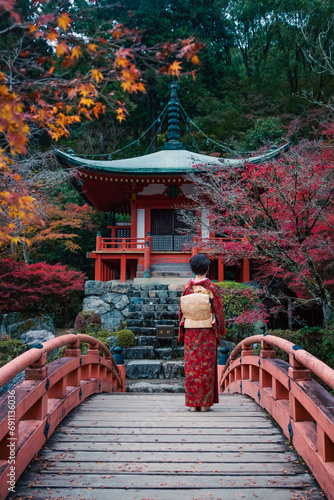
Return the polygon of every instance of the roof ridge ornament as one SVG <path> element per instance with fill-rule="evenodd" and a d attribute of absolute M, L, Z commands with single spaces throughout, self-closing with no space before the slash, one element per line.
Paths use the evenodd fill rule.
<path fill-rule="evenodd" d="M 169 84 L 169 88 L 171 89 L 171 96 L 168 105 L 168 131 L 167 136 L 169 140 L 162 148 L 164 150 L 184 150 L 185 146 L 179 140 L 180 136 L 179 113 L 179 104 L 177 96 L 177 91 L 180 87 L 176 81 L 174 81 Z"/>

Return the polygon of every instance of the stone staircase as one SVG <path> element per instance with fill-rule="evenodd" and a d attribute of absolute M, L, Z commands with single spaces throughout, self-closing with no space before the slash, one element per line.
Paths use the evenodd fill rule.
<path fill-rule="evenodd" d="M 179 284 L 151 284 L 146 286 L 142 285 L 139 290 L 130 290 L 129 295 L 129 303 L 126 321 L 128 327 L 136 336 L 136 346 L 123 350 L 126 367 L 127 383 L 127 391 L 132 392 L 184 392 L 184 355 L 183 346 L 177 346 L 179 302 L 183 286 Z M 156 337 L 156 328 L 160 325 L 169 325 L 174 327 L 176 339 L 160 339 Z"/>
<path fill-rule="evenodd" d="M 192 274 L 189 265 L 188 260 L 184 262 L 178 262 L 176 263 L 171 260 L 166 258 L 166 259 L 160 262 L 151 262 L 150 271 L 152 278 L 163 278 L 167 277 L 171 280 L 174 278 L 183 278 L 187 280 L 191 278 Z M 137 270 L 137 278 L 142 278 L 144 275 L 144 263 L 139 259 Z"/>

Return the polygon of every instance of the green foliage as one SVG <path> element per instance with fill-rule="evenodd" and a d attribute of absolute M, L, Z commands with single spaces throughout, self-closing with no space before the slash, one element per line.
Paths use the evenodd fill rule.
<path fill-rule="evenodd" d="M 333 369 L 334 369 L 334 324 L 332 327 L 326 330 L 324 330 L 322 347 L 323 349 L 323 356 L 322 360 L 329 366 Z"/>
<path fill-rule="evenodd" d="M 125 329 L 117 332 L 117 336 L 116 334 L 118 346 L 122 347 L 123 348 L 127 348 L 132 347 L 135 343 L 135 336 L 131 330 Z"/>
<path fill-rule="evenodd" d="M 266 331 L 269 334 L 287 340 L 298 345 L 334 369 L 334 323 L 327 330 L 320 327 L 304 327 L 297 331 L 275 329 Z M 287 362 L 289 361 L 289 356 L 280 349 L 275 347 L 276 357 Z M 260 345 L 252 351 L 258 355 L 260 351 Z"/>
<path fill-rule="evenodd" d="M 20 340 L 14 340 L 0 340 L 0 367 L 4 366 L 8 362 L 27 351 L 27 346 Z"/>
<path fill-rule="evenodd" d="M 223 303 L 227 334 L 225 339 L 237 342 L 253 333 L 254 325 L 255 322 L 260 320 L 259 311 L 261 304 L 260 298 L 256 290 L 248 285 L 232 281 L 225 281 L 216 283 L 221 290 L 221 295 Z"/>
<path fill-rule="evenodd" d="M 245 137 L 246 147 L 252 150 L 257 149 L 267 143 L 272 142 L 278 142 L 281 140 L 283 132 L 282 125 L 280 119 L 273 117 L 263 118 L 257 120 L 253 129 L 249 130 Z"/>

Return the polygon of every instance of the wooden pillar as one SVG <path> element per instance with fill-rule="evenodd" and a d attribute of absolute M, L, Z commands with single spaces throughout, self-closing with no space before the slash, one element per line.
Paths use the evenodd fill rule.
<path fill-rule="evenodd" d="M 120 281 L 121 283 L 125 283 L 126 281 L 126 256 L 124 253 L 122 256 L 121 254 L 120 265 Z"/>
<path fill-rule="evenodd" d="M 249 282 L 250 280 L 250 264 L 248 259 L 243 259 L 242 277 L 242 282 Z"/>
<path fill-rule="evenodd" d="M 218 262 L 218 282 L 223 282 L 224 280 L 224 264 L 223 260 L 219 259 Z"/>
<path fill-rule="evenodd" d="M 98 281 L 102 281 L 101 271 L 102 269 L 102 263 L 101 254 L 98 254 L 95 263 L 95 280 Z"/>
<path fill-rule="evenodd" d="M 134 201 L 132 201 L 130 202 L 131 210 L 131 238 L 137 238 L 137 209 L 136 205 Z"/>
<path fill-rule="evenodd" d="M 96 251 L 101 251 L 102 240 L 102 236 L 100 231 L 97 232 L 96 241 Z"/>
<path fill-rule="evenodd" d="M 151 231 L 151 208 L 149 207 L 145 207 L 145 234 L 150 233 Z"/>
<path fill-rule="evenodd" d="M 150 269 L 151 253 L 150 240 L 148 237 L 145 243 L 144 254 L 144 278 L 150 278 L 151 274 L 150 273 Z"/>

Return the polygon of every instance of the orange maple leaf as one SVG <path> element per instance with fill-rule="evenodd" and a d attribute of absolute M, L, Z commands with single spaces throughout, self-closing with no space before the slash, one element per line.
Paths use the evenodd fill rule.
<path fill-rule="evenodd" d="M 67 13 L 63 13 L 57 20 L 58 27 L 62 28 L 65 32 L 67 29 L 67 28 L 70 24 L 72 20 L 69 17 Z"/>
<path fill-rule="evenodd" d="M 126 119 L 125 115 L 124 110 L 123 108 L 117 108 L 116 111 L 117 115 L 117 119 L 120 123 L 124 120 L 126 120 Z"/>
<path fill-rule="evenodd" d="M 88 46 L 87 46 L 90 51 L 95 52 L 96 52 L 97 48 L 97 45 L 93 43 L 89 43 Z"/>
<path fill-rule="evenodd" d="M 53 41 L 57 39 L 59 35 L 58 34 L 56 30 L 52 28 L 51 28 L 47 36 L 47 38 L 49 41 Z"/>
<path fill-rule="evenodd" d="M 100 70 L 96 69 L 92 69 L 91 71 L 90 69 L 91 75 L 91 79 L 95 79 L 97 83 L 100 79 L 104 79 L 104 77 Z"/>
<path fill-rule="evenodd" d="M 56 53 L 58 57 L 68 52 L 69 48 L 67 44 L 63 41 L 61 42 L 59 42 L 56 49 Z"/>
<path fill-rule="evenodd" d="M 195 55 L 191 57 L 191 59 L 192 63 L 196 65 L 200 65 L 200 61 L 197 55 Z"/>
<path fill-rule="evenodd" d="M 175 61 L 169 66 L 168 70 L 168 74 L 173 75 L 179 76 L 180 74 L 180 70 L 182 69 L 181 62 Z"/>
<path fill-rule="evenodd" d="M 91 106 L 95 104 L 94 100 L 93 100 L 89 98 L 82 97 L 80 100 L 80 104 L 89 108 Z"/>
<path fill-rule="evenodd" d="M 78 59 L 82 54 L 82 52 L 80 46 L 76 45 L 78 46 L 74 46 L 72 50 L 71 55 L 73 58 L 77 58 Z"/>

